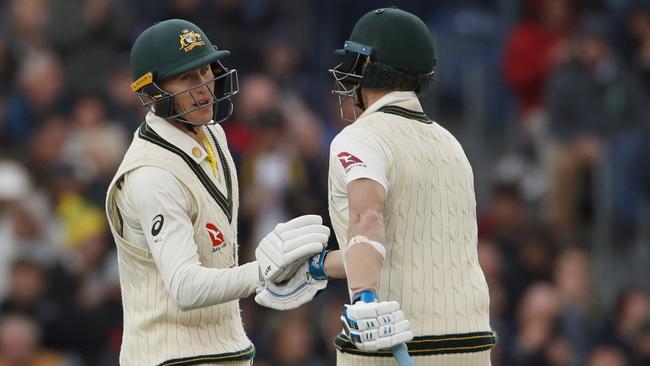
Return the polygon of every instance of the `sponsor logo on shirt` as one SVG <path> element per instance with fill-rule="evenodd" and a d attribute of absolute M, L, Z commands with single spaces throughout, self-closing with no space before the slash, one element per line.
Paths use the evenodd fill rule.
<path fill-rule="evenodd" d="M 153 236 L 157 236 L 160 232 L 162 229 L 164 222 L 164 216 L 161 214 L 159 214 L 154 217 L 152 226 L 151 231 L 151 235 Z"/>
<path fill-rule="evenodd" d="M 346 172 L 347 173 L 352 167 L 359 166 L 365 167 L 366 166 L 364 162 L 360 159 L 353 155 L 347 152 L 342 152 L 337 155 L 337 156 L 339 160 Z"/>
<path fill-rule="evenodd" d="M 212 248 L 212 252 L 214 252 L 218 250 L 223 246 L 224 242 L 224 237 L 222 232 L 215 225 L 211 223 L 207 223 L 206 228 L 211 240 L 213 249 Z"/>

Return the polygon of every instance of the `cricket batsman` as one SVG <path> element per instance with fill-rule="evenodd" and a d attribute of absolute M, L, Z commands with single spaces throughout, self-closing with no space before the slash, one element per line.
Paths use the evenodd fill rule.
<path fill-rule="evenodd" d="M 336 338 L 337 364 L 347 366 L 396 365 L 391 351 L 405 343 L 411 358 L 417 365 L 456 366 L 490 366 L 490 351 L 497 339 L 490 327 L 488 288 L 477 258 L 477 229 L 473 171 L 461 146 L 450 133 L 424 113 L 418 98 L 432 80 L 436 61 L 431 35 L 427 27 L 417 16 L 396 8 L 372 10 L 360 18 L 340 53 L 342 61 L 330 71 L 335 80 L 334 93 L 338 95 L 341 103 L 350 102 L 364 112 L 360 116 L 353 115 L 354 123 L 342 130 L 331 143 L 329 169 L 329 209 L 332 223 L 341 250 L 322 254 L 310 261 L 310 272 L 315 278 L 346 277 L 352 301 L 341 313 L 345 331 Z"/>
<path fill-rule="evenodd" d="M 316 215 L 302 216 L 279 225 L 260 242 L 256 252 L 256 261 L 238 265 L 237 219 L 239 199 L 237 175 L 223 129 L 217 123 L 229 117 L 233 108 L 231 97 L 238 92 L 237 71 L 224 66 L 222 60 L 230 53 L 214 46 L 199 27 L 185 20 L 173 19 L 158 23 L 145 30 L 133 44 L 130 57 L 133 79 L 132 89 L 149 112 L 144 121 L 134 134 L 133 140 L 107 192 L 106 212 L 117 247 L 124 316 L 124 328 L 119 363 L 124 366 L 185 365 L 251 365 L 256 350 L 243 330 L 238 299 L 254 294 L 261 299 L 268 298 L 269 284 L 303 282 L 309 284 L 300 294 L 300 301 L 288 305 L 293 307 L 310 300 L 317 291 L 325 287 L 326 279 L 318 280 L 305 276 L 306 260 L 323 251 L 329 236 L 329 230 Z"/>

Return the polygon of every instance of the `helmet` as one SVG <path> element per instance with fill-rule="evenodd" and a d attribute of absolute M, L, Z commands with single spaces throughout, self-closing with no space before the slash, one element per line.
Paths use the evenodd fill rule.
<path fill-rule="evenodd" d="M 138 96 L 144 107 L 158 116 L 165 118 L 172 118 L 182 123 L 195 124 L 182 117 L 187 114 L 211 104 L 206 104 L 185 112 L 180 113 L 174 110 L 173 96 L 183 93 L 190 93 L 193 89 L 201 88 L 210 83 L 214 83 L 214 91 L 212 96 L 213 114 L 213 121 L 220 122 L 228 118 L 232 114 L 233 106 L 230 98 L 238 92 L 238 81 L 236 69 L 228 69 L 219 61 L 231 53 L 226 50 L 219 50 L 210 41 L 201 29 L 193 23 L 178 19 L 172 19 L 155 24 L 147 29 L 137 38 L 132 47 L 130 57 L 133 81 L 131 85 L 132 91 Z M 161 88 L 159 82 L 208 64 L 211 65 L 215 78 L 183 91 L 173 94 Z"/>
<path fill-rule="evenodd" d="M 385 89 L 396 88 L 406 81 L 412 81 L 412 89 L 417 93 L 424 91 L 433 77 L 436 60 L 432 37 L 428 28 L 417 16 L 397 8 L 393 7 L 373 10 L 367 13 L 358 20 L 349 39 L 344 44 L 344 48 L 334 52 L 343 56 L 342 62 L 329 71 L 335 79 L 333 93 L 338 95 L 341 103 L 345 97 L 351 97 L 361 109 L 365 109 L 360 93 L 360 88 Z"/>

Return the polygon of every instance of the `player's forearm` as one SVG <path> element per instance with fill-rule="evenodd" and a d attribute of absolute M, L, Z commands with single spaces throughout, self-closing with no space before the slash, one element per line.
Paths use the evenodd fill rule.
<path fill-rule="evenodd" d="M 362 212 L 354 212 L 354 210 L 350 210 L 350 220 L 348 230 L 348 238 L 351 239 L 359 235 L 367 237 L 368 239 L 383 243 L 385 238 L 385 231 L 383 214 L 381 211 L 374 209 L 369 209 Z"/>
<path fill-rule="evenodd" d="M 190 265 L 179 268 L 171 280 L 169 288 L 170 294 L 180 309 L 187 310 L 219 304 L 246 297 L 254 293 L 256 288 L 262 285 L 259 275 L 259 268 L 256 262 L 252 262 L 236 267 L 223 269 L 209 268 L 198 265 Z"/>
<path fill-rule="evenodd" d="M 361 234 L 352 235 L 351 238 L 360 235 L 370 238 L 378 242 L 382 242 L 384 237 L 384 226 L 383 215 L 367 215 L 363 218 L 360 214 L 350 227 L 349 234 L 356 232 Z M 325 258 L 324 265 L 325 272 L 329 278 L 346 278 L 345 267 L 343 263 L 343 253 L 339 250 L 335 250 L 330 252 L 329 252 Z M 357 266 L 364 266 L 360 265 L 357 260 L 351 259 Z M 371 256 L 375 257 L 375 253 L 370 252 Z"/>
<path fill-rule="evenodd" d="M 371 291 L 376 293 L 378 289 L 381 272 L 384 262 L 385 253 L 381 243 L 373 241 L 361 236 L 356 236 L 351 241 L 345 254 L 346 270 L 348 286 L 352 294 L 356 294 L 363 291 Z"/>
<path fill-rule="evenodd" d="M 359 214 L 350 213 L 350 221 L 348 233 L 350 240 L 348 247 L 345 253 L 346 271 L 349 289 L 354 294 L 367 290 L 377 292 L 380 277 L 383 266 L 385 254 L 383 243 L 385 237 L 383 215 L 378 210 L 367 210 Z"/>

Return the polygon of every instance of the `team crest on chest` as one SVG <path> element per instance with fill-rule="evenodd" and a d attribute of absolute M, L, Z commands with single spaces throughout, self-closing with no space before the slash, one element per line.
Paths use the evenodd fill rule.
<path fill-rule="evenodd" d="M 182 49 L 186 52 L 190 51 L 194 48 L 198 46 L 204 46 L 205 42 L 201 40 L 202 36 L 198 33 L 184 28 L 179 36 L 180 38 L 180 49 Z"/>
<path fill-rule="evenodd" d="M 212 251 L 213 253 L 219 250 L 224 246 L 225 242 L 223 234 L 220 229 L 218 229 L 215 225 L 211 223 L 207 223 L 206 228 L 212 244 Z"/>

